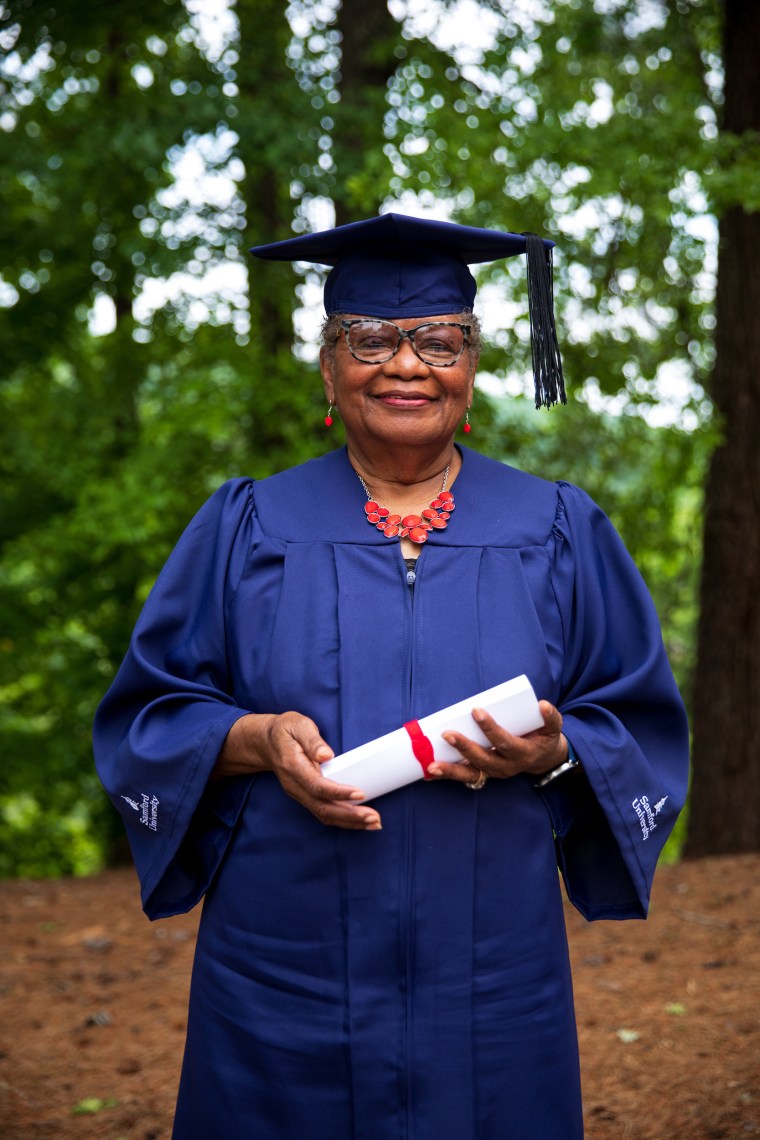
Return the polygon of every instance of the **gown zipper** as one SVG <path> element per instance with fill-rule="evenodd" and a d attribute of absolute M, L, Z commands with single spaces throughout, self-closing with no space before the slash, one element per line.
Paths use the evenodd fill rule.
<path fill-rule="evenodd" d="M 414 1132 L 413 1093 L 413 1071 L 412 1054 L 414 1043 L 413 1018 L 414 997 L 413 986 L 415 943 L 414 888 L 414 850 L 413 835 L 414 823 L 413 800 L 410 795 L 405 804 L 405 869 L 401 912 L 405 926 L 403 930 L 404 965 L 404 1040 L 403 1057 L 404 1075 L 403 1079 L 405 1124 L 404 1133 L 405 1140 L 413 1140 Z M 409 698 L 410 716 L 413 710 L 414 692 L 414 667 L 416 638 L 415 621 L 415 591 L 418 574 L 417 569 L 418 559 L 404 559 L 411 612 L 410 633 Z"/>

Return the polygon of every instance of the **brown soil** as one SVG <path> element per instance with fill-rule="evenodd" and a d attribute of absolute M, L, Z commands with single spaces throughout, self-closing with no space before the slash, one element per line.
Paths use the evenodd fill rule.
<path fill-rule="evenodd" d="M 658 874 L 649 922 L 587 924 L 568 905 L 567 920 L 574 966 L 588 1140 L 716 1140 L 760 1133 L 760 856 L 743 856 L 662 867 Z M 81 880 L 7 882 L 0 884 L 0 917 L 5 944 L 0 969 L 0 1135 L 7 1140 L 31 1140 L 38 1137 L 155 1140 L 169 1136 L 182 1049 L 186 1004 L 197 913 L 151 924 L 141 915 L 133 872 L 124 869 Z"/>

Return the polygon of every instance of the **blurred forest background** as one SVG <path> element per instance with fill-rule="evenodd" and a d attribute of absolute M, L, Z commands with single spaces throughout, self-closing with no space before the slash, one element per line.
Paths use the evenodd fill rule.
<path fill-rule="evenodd" d="M 524 266 L 501 263 L 479 269 L 479 299 L 488 335 L 471 444 L 537 474 L 580 482 L 616 523 L 654 594 L 674 670 L 694 716 L 694 778 L 685 852 L 691 855 L 760 849 L 760 763 L 751 714 L 760 696 L 760 378 L 760 161 L 759 6 L 732 0 L 293 0 L 0 0 L 0 875 L 86 874 L 118 856 L 122 826 L 100 789 L 91 760 L 90 725 L 153 580 L 191 514 L 222 481 L 237 474 L 266 475 L 341 443 L 339 423 L 328 440 L 314 344 L 318 324 L 319 272 L 249 263 L 248 246 L 394 209 L 496 228 L 537 231 L 556 240 L 555 291 L 570 405 L 539 413 L 532 407 Z"/>

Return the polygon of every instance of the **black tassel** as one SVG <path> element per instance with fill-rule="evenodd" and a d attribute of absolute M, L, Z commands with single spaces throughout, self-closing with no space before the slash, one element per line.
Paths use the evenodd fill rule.
<path fill-rule="evenodd" d="M 526 251 L 532 360 L 534 375 L 536 408 L 543 406 L 549 407 L 559 402 L 567 404 L 562 366 L 556 331 L 553 300 L 553 276 L 552 251 L 545 248 L 543 240 L 535 233 L 525 232 Z"/>

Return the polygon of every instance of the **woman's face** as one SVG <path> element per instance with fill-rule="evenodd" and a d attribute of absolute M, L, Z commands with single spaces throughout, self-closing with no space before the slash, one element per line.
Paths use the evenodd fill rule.
<path fill-rule="evenodd" d="M 395 355 L 385 363 L 363 363 L 353 357 L 346 343 L 345 332 L 341 334 L 333 349 L 323 348 L 320 357 L 321 367 L 327 401 L 338 409 L 349 441 L 356 444 L 384 442 L 392 446 L 445 444 L 452 439 L 472 400 L 476 361 L 467 348 L 453 365 L 442 367 L 425 363 L 415 353 L 408 339 L 404 339 Z M 460 314 L 423 318 L 398 319 L 392 323 L 407 331 L 421 324 L 462 320 Z"/>

